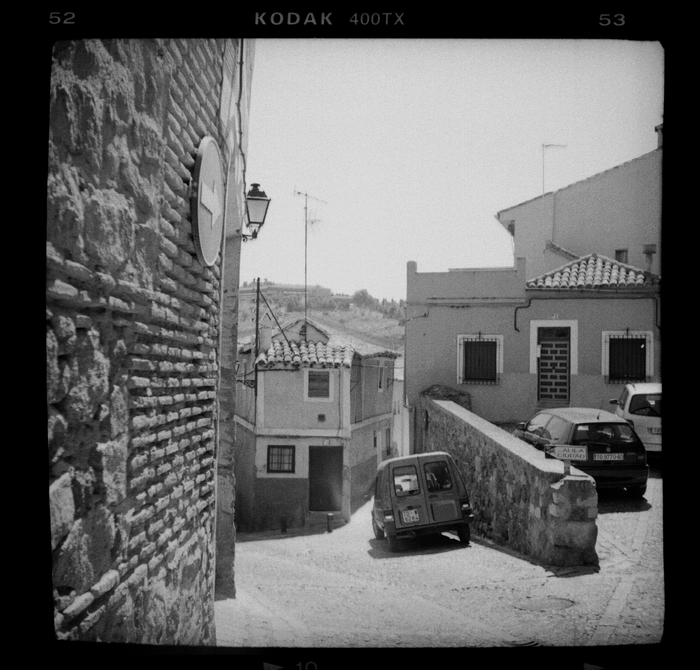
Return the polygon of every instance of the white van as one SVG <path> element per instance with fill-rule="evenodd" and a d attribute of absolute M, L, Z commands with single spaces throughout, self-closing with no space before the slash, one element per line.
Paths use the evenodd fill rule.
<path fill-rule="evenodd" d="M 637 383 L 625 385 L 619 397 L 610 401 L 615 407 L 614 413 L 631 423 L 635 431 L 639 436 L 648 452 L 661 454 L 662 448 L 662 430 L 661 407 L 662 383 Z"/>

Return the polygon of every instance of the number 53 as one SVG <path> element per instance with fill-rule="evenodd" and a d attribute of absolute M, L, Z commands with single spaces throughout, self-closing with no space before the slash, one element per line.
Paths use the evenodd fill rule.
<path fill-rule="evenodd" d="M 625 24 L 625 16 L 622 14 L 601 14 L 600 17 L 599 24 L 603 26 L 607 26 L 611 25 L 620 26 Z"/>

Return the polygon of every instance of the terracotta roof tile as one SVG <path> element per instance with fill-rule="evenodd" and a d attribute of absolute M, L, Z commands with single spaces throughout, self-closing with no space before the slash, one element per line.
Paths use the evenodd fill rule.
<path fill-rule="evenodd" d="M 526 285 L 527 289 L 556 290 L 615 288 L 648 286 L 659 283 L 660 278 L 633 266 L 594 253 L 577 259 L 559 268 L 527 281 Z"/>
<path fill-rule="evenodd" d="M 319 367 L 323 368 L 334 367 L 351 367 L 354 351 L 353 347 L 349 345 L 307 341 L 285 341 L 273 340 L 268 350 L 259 354 L 255 362 L 256 367 L 265 369 L 282 368 Z"/>

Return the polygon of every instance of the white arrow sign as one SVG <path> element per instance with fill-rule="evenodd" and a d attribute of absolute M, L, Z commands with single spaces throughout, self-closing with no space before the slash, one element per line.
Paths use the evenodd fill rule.
<path fill-rule="evenodd" d="M 205 183 L 202 184 L 202 191 L 201 200 L 202 204 L 210 213 L 212 218 L 211 225 L 213 229 L 222 212 L 222 208 L 220 199 L 216 192 L 216 183 L 214 182 L 211 188 Z"/>

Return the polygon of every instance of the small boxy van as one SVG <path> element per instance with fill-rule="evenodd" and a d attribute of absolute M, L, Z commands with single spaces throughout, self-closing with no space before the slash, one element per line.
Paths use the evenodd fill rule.
<path fill-rule="evenodd" d="M 610 399 L 610 404 L 615 405 L 614 413 L 630 423 L 644 444 L 646 451 L 660 455 L 662 450 L 662 428 L 661 409 L 662 387 L 661 383 L 636 383 L 624 385 L 619 398 Z"/>
<path fill-rule="evenodd" d="M 446 452 L 436 451 L 389 459 L 379 464 L 376 476 L 372 517 L 372 524 L 375 538 L 388 540 L 389 550 L 393 552 L 397 550 L 397 540 L 454 530 L 463 544 L 467 545 L 470 540 L 470 522 L 474 517 L 463 478 L 450 454 Z"/>

